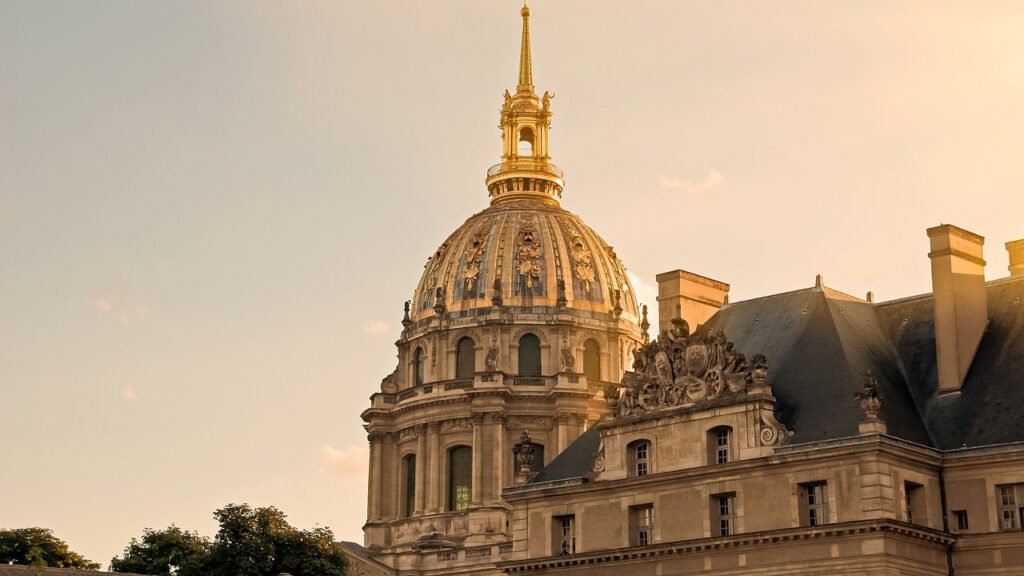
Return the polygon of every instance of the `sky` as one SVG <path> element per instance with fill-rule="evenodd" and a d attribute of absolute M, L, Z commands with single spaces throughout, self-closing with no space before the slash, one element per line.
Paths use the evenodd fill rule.
<path fill-rule="evenodd" d="M 0 527 L 46 526 L 87 557 L 105 565 L 144 529 L 175 525 L 214 535 L 213 511 L 229 502 L 278 506 L 296 527 L 329 526 L 340 539 L 362 542 L 368 446 L 359 415 L 394 364 L 403 302 L 410 298 L 427 257 L 465 218 L 486 207 L 485 170 L 499 161 L 501 93 L 515 87 L 521 22 L 517 0 L 234 1 L 0 1 Z M 640 299 L 655 309 L 655 274 L 680 268 L 730 283 L 733 301 L 813 286 L 816 273 L 837 290 L 887 300 L 930 291 L 927 227 L 949 222 L 985 236 L 988 280 L 1008 276 L 1004 243 L 1024 236 L 1024 3 L 1013 1 L 667 1 L 533 0 L 531 25 L 535 85 L 554 93 L 551 155 L 567 174 L 562 206 L 582 216 L 623 258 Z"/>

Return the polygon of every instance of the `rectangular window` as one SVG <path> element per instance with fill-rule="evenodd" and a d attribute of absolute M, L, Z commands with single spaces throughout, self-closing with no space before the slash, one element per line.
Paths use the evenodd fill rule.
<path fill-rule="evenodd" d="M 828 523 L 829 519 L 828 496 L 827 482 L 821 481 L 809 483 L 800 484 L 799 489 L 801 524 L 805 526 L 816 526 Z"/>
<path fill-rule="evenodd" d="M 648 473 L 648 458 L 649 444 L 645 442 L 639 444 L 636 449 L 636 476 L 646 476 Z"/>
<path fill-rule="evenodd" d="M 1020 530 L 1024 519 L 1024 484 L 1014 484 L 1012 485 L 1003 485 L 997 487 L 999 500 L 998 499 L 1000 529 L 1005 531 L 1012 530 Z"/>
<path fill-rule="evenodd" d="M 408 517 L 413 515 L 415 507 L 415 494 L 416 488 L 415 484 L 416 468 L 416 459 L 414 455 L 410 455 L 405 458 L 405 496 L 403 513 L 403 517 Z"/>
<path fill-rule="evenodd" d="M 553 548 L 554 555 L 570 555 L 575 554 L 575 519 L 573 515 L 553 517 L 553 525 L 552 529 L 554 537 Z"/>
<path fill-rule="evenodd" d="M 635 506 L 630 508 L 630 522 L 631 546 L 647 546 L 653 543 L 653 505 L 647 504 L 648 505 Z"/>
<path fill-rule="evenodd" d="M 716 464 L 723 464 L 729 462 L 730 450 L 730 445 L 729 430 L 725 429 L 721 429 L 715 432 L 715 447 Z"/>
<path fill-rule="evenodd" d="M 969 529 L 968 515 L 966 510 L 954 510 L 953 513 L 955 521 L 954 523 L 956 531 L 965 531 Z"/>
<path fill-rule="evenodd" d="M 924 489 L 922 485 L 911 482 L 904 482 L 905 504 L 905 520 L 910 523 L 914 523 L 923 524 L 926 518 L 924 496 Z"/>
<path fill-rule="evenodd" d="M 735 493 L 729 493 L 725 494 L 719 494 L 711 496 L 711 510 L 712 536 L 727 536 L 736 533 L 736 512 Z"/>

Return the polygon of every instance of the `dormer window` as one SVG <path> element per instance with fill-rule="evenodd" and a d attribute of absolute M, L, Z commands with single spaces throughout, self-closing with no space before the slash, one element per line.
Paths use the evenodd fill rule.
<path fill-rule="evenodd" d="M 629 476 L 634 477 L 647 476 L 651 470 L 651 443 L 647 440 L 638 440 L 629 444 L 627 448 L 628 454 L 628 470 Z"/>
<path fill-rule="evenodd" d="M 707 434 L 708 454 L 708 464 L 711 465 L 728 463 L 733 460 L 732 445 L 732 428 L 727 426 L 722 426 L 711 429 Z"/>

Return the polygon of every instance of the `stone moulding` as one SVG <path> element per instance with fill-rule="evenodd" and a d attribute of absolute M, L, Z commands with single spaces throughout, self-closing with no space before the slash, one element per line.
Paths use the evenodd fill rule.
<path fill-rule="evenodd" d="M 741 548 L 749 546 L 760 546 L 795 541 L 826 538 L 889 535 L 919 540 L 938 547 L 946 547 L 955 543 L 955 538 L 943 532 L 895 520 L 884 519 L 831 524 L 813 528 L 803 527 L 683 541 L 647 546 L 598 551 L 567 556 L 548 557 L 499 563 L 495 566 L 506 573 L 519 573 L 585 566 L 592 564 L 615 563 L 653 557 L 704 553 L 727 548 Z"/>

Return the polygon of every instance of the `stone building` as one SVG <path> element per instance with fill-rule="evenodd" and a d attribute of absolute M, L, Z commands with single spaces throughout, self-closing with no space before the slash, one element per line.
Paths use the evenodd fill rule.
<path fill-rule="evenodd" d="M 370 440 L 369 500 L 364 546 L 347 546 L 359 574 L 794 574 L 923 575 L 1024 574 L 1024 262 L 1024 241 L 1009 242 L 1011 278 L 985 282 L 981 236 L 948 224 L 930 229 L 933 293 L 886 302 L 857 298 L 826 287 L 821 279 L 808 289 L 729 304 L 728 284 L 680 270 L 658 275 L 660 325 L 655 338 L 613 248 L 560 203 L 565 179 L 550 157 L 551 94 L 538 96 L 533 86 L 528 8 L 524 7 L 518 84 L 514 95 L 506 90 L 500 116 L 502 160 L 486 172 L 490 206 L 469 218 L 430 257 L 404 316 L 397 366 L 363 413 Z"/>

